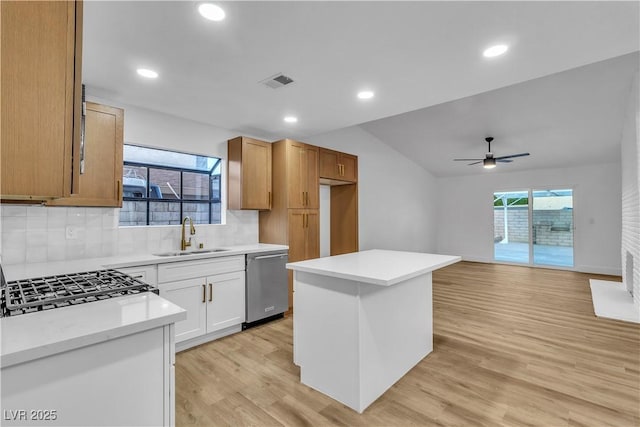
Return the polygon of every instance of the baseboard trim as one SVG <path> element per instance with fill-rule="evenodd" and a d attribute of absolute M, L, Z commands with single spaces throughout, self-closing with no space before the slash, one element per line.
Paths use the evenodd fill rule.
<path fill-rule="evenodd" d="M 196 346 L 201 345 L 220 338 L 242 331 L 242 323 L 237 325 L 231 326 L 220 330 L 187 340 L 181 342 L 175 343 L 176 353 Z"/>
<path fill-rule="evenodd" d="M 514 263 L 495 261 L 496 260 L 481 257 L 462 255 L 462 260 L 464 261 L 484 263 L 493 264 L 510 265 L 527 267 L 538 268 L 553 269 L 558 270 L 573 271 L 577 272 L 595 274 L 615 276 L 622 276 L 622 267 L 618 268 L 595 266 L 586 266 L 582 265 L 573 267 L 565 267 L 548 265 L 533 265 L 518 263 Z"/>

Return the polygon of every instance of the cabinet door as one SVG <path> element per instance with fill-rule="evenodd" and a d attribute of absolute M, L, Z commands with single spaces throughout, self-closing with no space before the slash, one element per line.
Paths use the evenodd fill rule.
<path fill-rule="evenodd" d="M 345 181 L 353 182 L 357 182 L 357 156 L 341 153 L 339 161 L 340 175 L 339 179 Z"/>
<path fill-rule="evenodd" d="M 265 142 L 244 138 L 242 146 L 243 165 L 242 170 L 242 203 L 244 209 L 270 209 L 271 195 L 271 167 L 272 159 L 271 150 L 271 144 Z"/>
<path fill-rule="evenodd" d="M 295 262 L 305 260 L 307 251 L 306 248 L 306 210 L 290 209 L 289 212 L 288 230 L 289 234 L 288 244 L 289 248 L 289 262 Z"/>
<path fill-rule="evenodd" d="M 305 173 L 305 183 L 307 194 L 307 202 L 305 207 L 309 209 L 319 209 L 319 150 L 317 147 L 307 146 L 305 149 L 305 160 L 306 162 L 304 171 Z"/>
<path fill-rule="evenodd" d="M 1 15 L 1 113 L 2 129 L 1 183 L 0 194 L 7 199 L 48 199 L 67 196 L 71 191 L 73 141 L 75 136 L 74 115 L 79 120 L 81 93 L 78 89 L 81 81 L 80 71 L 81 55 L 81 3 L 56 1 L 52 2 L 14 2 L 4 1 L 0 3 Z"/>
<path fill-rule="evenodd" d="M 178 281 L 163 284 L 159 286 L 160 292 L 160 296 L 174 303 L 187 311 L 187 318 L 175 324 L 176 343 L 202 335 L 206 332 L 206 315 L 207 303 L 206 305 L 207 291 L 206 278 L 197 278 Z"/>
<path fill-rule="evenodd" d="M 231 326 L 237 325 L 245 321 L 245 271 L 222 274 L 207 277 L 207 314 L 206 329 L 207 333 L 213 332 Z"/>
<path fill-rule="evenodd" d="M 309 210 L 306 212 L 307 218 L 306 217 L 305 240 L 305 259 L 309 259 L 318 258 L 320 255 L 319 218 L 319 210 Z"/>
<path fill-rule="evenodd" d="M 79 174 L 77 190 L 71 197 L 53 200 L 47 204 L 58 206 L 91 206 L 122 207 L 123 141 L 123 110 L 118 108 L 86 102 L 85 137 L 83 153 L 84 159 L 84 173 Z"/>
<path fill-rule="evenodd" d="M 319 156 L 320 157 L 319 164 L 319 175 L 321 178 L 334 179 L 339 179 L 339 152 L 331 150 L 325 149 L 320 149 Z"/>
<path fill-rule="evenodd" d="M 245 137 L 239 137 L 228 141 L 228 202 L 229 209 L 250 209 L 267 210 L 271 208 L 272 175 L 272 147 L 270 143 Z"/>
<path fill-rule="evenodd" d="M 307 173 L 306 169 L 307 159 L 305 144 L 289 141 L 287 149 L 287 164 L 288 208 L 305 208 L 307 201 L 307 183 Z"/>

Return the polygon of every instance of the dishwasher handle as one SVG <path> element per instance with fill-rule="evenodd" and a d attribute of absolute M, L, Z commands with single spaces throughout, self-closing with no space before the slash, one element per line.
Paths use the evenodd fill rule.
<path fill-rule="evenodd" d="M 274 258 L 287 256 L 288 255 L 284 253 L 281 254 L 277 254 L 261 256 L 255 257 L 251 259 L 256 260 Z"/>

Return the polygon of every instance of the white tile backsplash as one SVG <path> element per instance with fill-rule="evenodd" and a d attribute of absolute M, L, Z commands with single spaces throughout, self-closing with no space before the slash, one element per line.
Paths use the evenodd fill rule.
<path fill-rule="evenodd" d="M 3 264 L 30 263 L 50 261 L 59 261 L 132 254 L 162 252 L 180 249 L 181 226 L 118 227 L 119 209 L 105 208 L 48 207 L 37 205 L 19 205 L 3 204 L 0 208 L 0 253 Z M 234 245 L 258 243 L 258 211 L 226 211 L 226 225 L 196 225 L 196 235 L 192 237 L 193 249 L 201 242 L 206 247 L 222 247 Z M 72 228 L 75 239 L 67 239 L 67 227 Z"/>

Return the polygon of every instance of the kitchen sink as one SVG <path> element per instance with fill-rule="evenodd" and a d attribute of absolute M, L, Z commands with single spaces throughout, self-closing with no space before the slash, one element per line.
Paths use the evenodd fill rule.
<path fill-rule="evenodd" d="M 163 257 L 176 256 L 184 256 L 200 254 L 213 253 L 228 251 L 231 249 L 219 248 L 212 249 L 202 249 L 190 251 L 171 251 L 169 252 L 155 253 L 151 255 Z"/>

